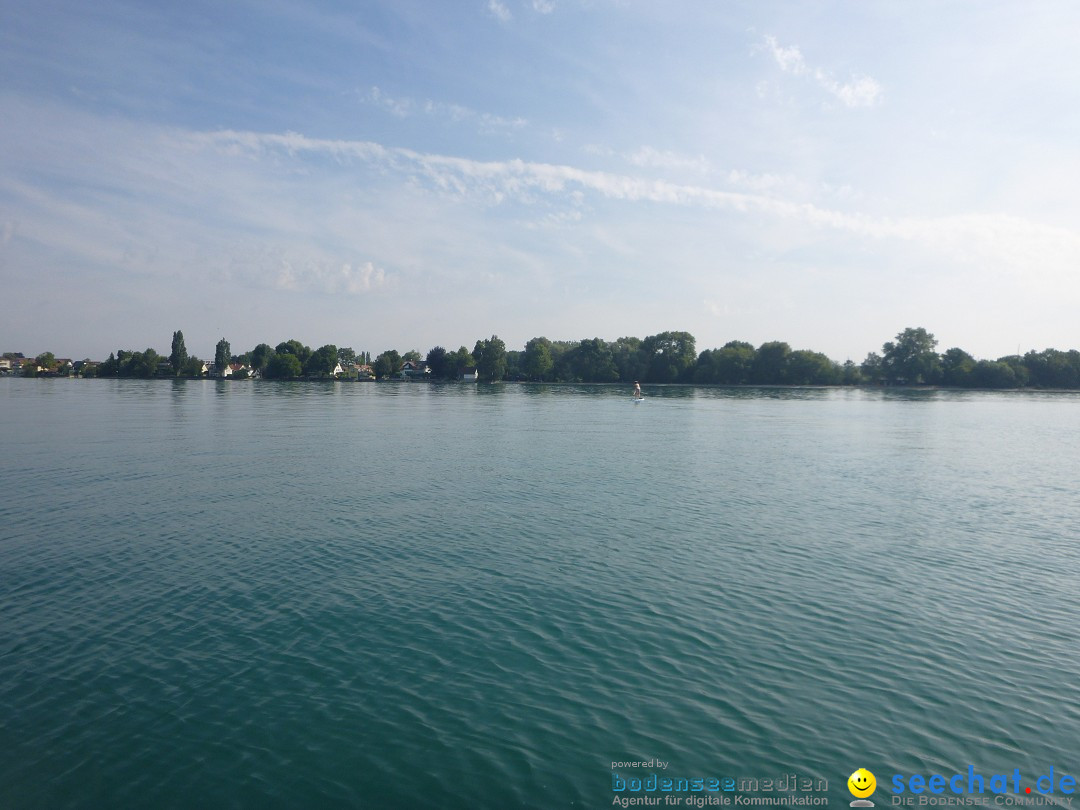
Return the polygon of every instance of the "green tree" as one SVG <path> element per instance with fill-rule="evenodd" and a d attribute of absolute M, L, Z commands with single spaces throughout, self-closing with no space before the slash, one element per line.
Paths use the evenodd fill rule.
<path fill-rule="evenodd" d="M 949 386 L 966 387 L 974 384 L 972 374 L 977 363 L 971 355 L 959 348 L 953 347 L 943 353 L 941 357 L 941 378 L 943 383 Z"/>
<path fill-rule="evenodd" d="M 418 350 L 410 350 L 405 353 L 402 357 L 402 361 L 404 362 L 408 361 L 419 362 L 423 359 L 420 354 Z"/>
<path fill-rule="evenodd" d="M 156 375 L 160 357 L 154 349 L 149 348 L 142 352 L 131 352 L 119 351 L 117 358 L 119 365 L 119 372 L 118 376 L 125 377 L 150 378 Z"/>
<path fill-rule="evenodd" d="M 444 379 L 450 376 L 451 371 L 448 352 L 442 346 L 435 346 L 426 354 L 426 362 L 431 370 L 430 373 L 434 379 Z"/>
<path fill-rule="evenodd" d="M 113 377 L 118 375 L 119 367 L 118 361 L 115 353 L 110 353 L 109 357 L 98 366 L 97 377 Z"/>
<path fill-rule="evenodd" d="M 1017 378 L 1013 368 L 1007 363 L 998 361 L 980 360 L 975 365 L 971 374 L 971 379 L 974 386 L 982 388 L 1013 388 L 1018 386 Z"/>
<path fill-rule="evenodd" d="M 190 377 L 200 377 L 203 373 L 203 361 L 195 356 L 188 356 L 181 370 L 182 375 Z"/>
<path fill-rule="evenodd" d="M 44 352 L 36 357 L 32 363 L 35 364 L 45 372 L 51 372 L 55 370 L 57 366 L 57 362 L 55 356 L 52 352 Z"/>
<path fill-rule="evenodd" d="M 941 366 L 940 356 L 935 352 L 937 341 L 932 334 L 921 328 L 907 328 L 896 336 L 896 342 L 888 342 L 883 345 L 882 362 L 882 370 L 885 377 L 890 383 L 925 384 L 934 384 L 940 380 Z"/>
<path fill-rule="evenodd" d="M 698 358 L 694 373 L 694 382 L 728 385 L 737 385 L 749 382 L 756 354 L 753 345 L 740 341 L 730 341 L 719 349 L 703 351 Z"/>
<path fill-rule="evenodd" d="M 504 379 L 511 380 L 522 380 L 526 379 L 522 369 L 522 364 L 525 352 L 516 350 L 506 350 L 506 365 L 504 375 Z"/>
<path fill-rule="evenodd" d="M 841 381 L 842 373 L 839 366 L 822 353 L 805 350 L 795 350 L 788 359 L 786 372 L 787 384 L 796 385 L 835 385 Z"/>
<path fill-rule="evenodd" d="M 552 342 L 545 337 L 536 337 L 526 342 L 524 354 L 521 364 L 523 373 L 529 380 L 544 381 L 552 371 L 554 364 L 551 351 Z"/>
<path fill-rule="evenodd" d="M 217 373 L 219 377 L 224 377 L 224 371 L 231 361 L 231 348 L 229 343 L 224 337 L 216 344 L 215 355 L 215 365 Z"/>
<path fill-rule="evenodd" d="M 376 358 L 373 365 L 373 369 L 377 378 L 383 379 L 394 376 L 400 372 L 404 361 L 396 350 L 386 350 Z"/>
<path fill-rule="evenodd" d="M 304 366 L 304 372 L 310 375 L 323 377 L 332 375 L 337 363 L 338 348 L 331 344 L 326 344 L 313 352 Z"/>
<path fill-rule="evenodd" d="M 249 363 L 253 369 L 261 373 L 265 370 L 270 360 L 276 353 L 272 347 L 265 343 L 260 343 L 250 353 Z"/>
<path fill-rule="evenodd" d="M 310 348 L 294 339 L 279 343 L 275 348 L 276 354 L 290 354 L 297 357 L 302 366 L 306 363 L 312 352 Z"/>
<path fill-rule="evenodd" d="M 877 384 L 881 382 L 883 378 L 882 357 L 874 352 L 870 352 L 860 366 L 860 371 L 864 379 L 869 382 Z"/>
<path fill-rule="evenodd" d="M 1041 352 L 1029 351 L 1022 359 L 1028 374 L 1028 384 L 1046 388 L 1066 388 L 1073 389 L 1080 388 L 1080 352 L 1073 350 L 1067 352 L 1054 349 L 1046 349 Z"/>
<path fill-rule="evenodd" d="M 1015 387 L 1023 387 L 1027 385 L 1029 381 L 1029 372 L 1021 356 L 1017 355 L 1012 355 L 998 358 L 997 362 L 1006 365 L 1012 370 L 1015 380 Z"/>
<path fill-rule="evenodd" d="M 180 374 L 187 360 L 188 356 L 182 331 L 178 330 L 173 333 L 170 357 L 169 361 L 173 369 L 174 376 Z"/>
<path fill-rule="evenodd" d="M 268 361 L 264 374 L 267 379 L 293 379 L 302 375 L 302 367 L 300 361 L 296 355 L 289 353 L 275 353 Z"/>
<path fill-rule="evenodd" d="M 563 341 L 553 341 L 551 345 L 551 351 L 553 366 L 552 378 L 559 381 L 573 380 L 575 376 L 572 366 L 573 354 L 577 347 L 577 342 Z"/>
<path fill-rule="evenodd" d="M 642 341 L 641 350 L 647 362 L 646 380 L 655 383 L 671 383 L 691 381 L 697 358 L 695 339 L 690 333 L 681 331 L 670 331 L 647 337 Z"/>
<path fill-rule="evenodd" d="M 570 353 L 569 362 L 575 379 L 584 382 L 612 382 L 618 379 L 618 373 L 610 347 L 601 338 L 595 338 L 580 341 L 576 348 Z"/>
<path fill-rule="evenodd" d="M 756 352 L 751 372 L 751 378 L 754 383 L 768 385 L 781 385 L 787 383 L 788 360 L 791 354 L 790 346 L 785 342 L 771 341 L 762 344 Z"/>
<path fill-rule="evenodd" d="M 860 367 L 855 364 L 852 360 L 848 359 L 843 365 L 842 370 L 842 385 L 857 385 L 863 382 L 863 376 Z"/>
<path fill-rule="evenodd" d="M 620 380 L 626 382 L 645 379 L 648 368 L 647 359 L 642 351 L 642 341 L 636 337 L 619 337 L 611 346 L 613 359 L 617 368 Z"/>
<path fill-rule="evenodd" d="M 477 341 L 472 354 L 480 378 L 491 381 L 499 380 L 503 378 L 506 368 L 506 354 L 505 343 L 494 334 L 489 340 Z"/>
<path fill-rule="evenodd" d="M 451 377 L 454 379 L 459 379 L 466 368 L 475 366 L 475 361 L 472 355 L 465 346 L 460 346 L 456 352 L 448 354 L 448 366 L 451 371 Z"/>
<path fill-rule="evenodd" d="M 338 360 L 343 366 L 357 362 L 356 352 L 351 347 L 340 347 L 338 350 Z"/>

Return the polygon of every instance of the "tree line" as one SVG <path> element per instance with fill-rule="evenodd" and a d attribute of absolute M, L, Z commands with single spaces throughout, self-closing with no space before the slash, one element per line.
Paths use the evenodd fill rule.
<path fill-rule="evenodd" d="M 792 349 L 787 342 L 771 341 L 756 347 L 744 341 L 732 341 L 719 348 L 697 352 L 694 336 L 685 331 L 668 331 L 643 338 L 623 337 L 611 342 L 599 338 L 557 342 L 541 336 L 529 340 L 522 351 L 509 350 L 498 336 L 477 340 L 471 352 L 464 345 L 453 351 L 437 345 L 427 352 L 387 350 L 376 356 L 329 344 L 313 349 L 294 339 L 273 346 L 263 343 L 237 356 L 223 337 L 215 347 L 214 365 L 219 370 L 232 363 L 244 366 L 234 377 L 256 374 L 268 379 L 330 378 L 341 363 L 346 375 L 356 376 L 358 367 L 368 367 L 379 380 L 398 376 L 406 362 L 427 363 L 429 379 L 459 379 L 474 368 L 479 379 L 555 382 L 738 385 L 942 385 L 954 387 L 1001 388 L 1030 387 L 1080 389 L 1080 352 L 1051 349 L 981 361 L 957 347 L 938 354 L 935 336 L 922 327 L 905 329 L 858 365 L 850 360 L 840 364 L 818 351 Z M 87 365 L 83 376 L 122 377 L 203 376 L 204 361 L 186 352 L 182 331 L 173 333 L 172 351 L 166 359 L 150 348 L 143 352 L 119 350 L 95 368 Z M 49 371 L 56 359 L 48 351 L 23 368 L 30 375 Z"/>

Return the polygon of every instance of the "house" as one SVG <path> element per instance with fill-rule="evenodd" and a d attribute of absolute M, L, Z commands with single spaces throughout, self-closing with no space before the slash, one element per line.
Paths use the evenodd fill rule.
<path fill-rule="evenodd" d="M 366 364 L 362 364 L 360 365 L 356 365 L 357 379 L 360 380 L 375 380 L 375 374 L 372 367 Z"/>
<path fill-rule="evenodd" d="M 425 361 L 418 361 L 408 360 L 402 365 L 401 376 L 406 379 L 425 379 L 429 378 L 431 369 Z"/>
<path fill-rule="evenodd" d="M 478 371 L 476 367 L 466 367 L 462 372 L 461 381 L 474 381 L 478 380 Z"/>
<path fill-rule="evenodd" d="M 341 376 L 345 373 L 345 369 L 340 362 L 337 362 L 332 372 L 332 376 L 337 377 Z"/>

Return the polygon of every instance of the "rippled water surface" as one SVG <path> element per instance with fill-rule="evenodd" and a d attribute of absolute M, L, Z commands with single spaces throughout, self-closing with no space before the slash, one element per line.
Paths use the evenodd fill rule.
<path fill-rule="evenodd" d="M 0 379 L 0 808 L 115 807 L 403 808 L 608 807 L 612 802 L 612 762 L 661 758 L 673 777 L 798 775 L 827 780 L 831 806 L 847 807 L 846 775 L 862 765 L 878 774 L 880 807 L 892 772 L 1077 772 L 1080 720 L 1080 497 L 1080 395 L 810 390 L 657 389 L 639 406 L 621 388 L 508 385 L 308 384 Z"/>

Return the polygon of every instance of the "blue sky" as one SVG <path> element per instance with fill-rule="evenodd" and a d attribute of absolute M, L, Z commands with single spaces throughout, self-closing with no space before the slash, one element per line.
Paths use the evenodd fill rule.
<path fill-rule="evenodd" d="M 986 358 L 1046 347 L 1080 348 L 1080 125 L 1077 3 L 939 0 L 779 3 L 610 0 L 498 0 L 358 2 L 169 2 L 0 0 L 0 281 L 5 291 L 0 350 L 101 358 L 117 348 L 168 350 L 173 329 L 183 329 L 189 351 L 206 357 L 223 335 L 237 352 L 294 337 L 313 347 L 330 342 L 360 350 L 454 348 L 497 333 L 513 350 L 538 335 L 567 340 L 690 330 L 702 350 L 736 340 L 777 340 L 858 361 L 907 326 L 925 326 L 941 341 Z"/>

